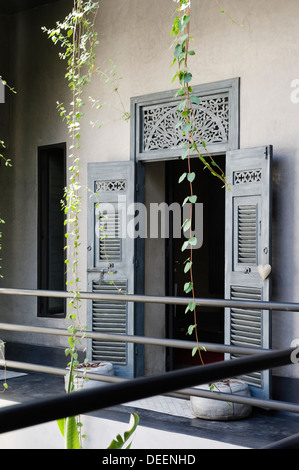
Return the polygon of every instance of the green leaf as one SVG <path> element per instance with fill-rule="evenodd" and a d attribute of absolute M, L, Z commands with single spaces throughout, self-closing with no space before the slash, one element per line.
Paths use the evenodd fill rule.
<path fill-rule="evenodd" d="M 182 112 L 182 117 L 186 119 L 189 115 L 191 111 L 192 110 L 188 109 Z"/>
<path fill-rule="evenodd" d="M 191 196 L 189 196 L 189 201 L 193 204 L 195 204 L 197 200 L 197 196 L 195 195 Z"/>
<path fill-rule="evenodd" d="M 63 437 L 64 437 L 65 443 L 65 449 L 78 449 L 82 448 L 80 446 L 79 435 L 77 427 L 76 418 L 74 417 L 67 417 L 69 418 L 65 418 L 57 420 L 57 423 Z"/>
<path fill-rule="evenodd" d="M 190 101 L 195 104 L 200 104 L 200 100 L 197 96 L 193 95 L 190 97 Z"/>
<path fill-rule="evenodd" d="M 67 419 L 66 417 L 65 430 L 65 448 L 68 449 L 80 449 L 80 446 L 79 435 L 77 427 L 76 418 L 74 417 L 68 417 Z"/>
<path fill-rule="evenodd" d="M 197 347 L 194 347 L 192 350 L 192 357 L 194 357 L 196 355 L 197 351 Z"/>
<path fill-rule="evenodd" d="M 181 44 L 177 44 L 174 51 L 174 57 L 177 58 L 179 57 L 182 52 L 182 46 Z"/>
<path fill-rule="evenodd" d="M 190 196 L 187 196 L 184 200 L 182 204 L 182 206 L 186 206 L 184 205 L 190 200 Z"/>
<path fill-rule="evenodd" d="M 181 156 L 182 160 L 184 160 L 188 157 L 189 153 L 189 148 L 187 148 L 183 150 Z"/>
<path fill-rule="evenodd" d="M 191 225 L 191 220 L 187 219 L 186 219 L 183 225 L 183 229 L 185 232 L 190 229 Z"/>
<path fill-rule="evenodd" d="M 181 249 L 181 251 L 185 251 L 188 247 L 189 244 L 188 241 L 185 241 Z"/>
<path fill-rule="evenodd" d="M 187 273 L 191 268 L 193 263 L 190 261 L 186 263 L 184 268 L 184 272 Z"/>
<path fill-rule="evenodd" d="M 63 418 L 58 420 L 57 419 L 57 423 L 63 437 L 64 437 L 65 427 L 65 418 Z"/>
<path fill-rule="evenodd" d="M 181 39 L 182 43 L 183 42 L 188 38 L 188 34 L 183 34 L 185 35 L 182 35 L 180 39 Z"/>
<path fill-rule="evenodd" d="M 178 109 L 179 111 L 183 111 L 185 108 L 187 103 L 187 99 L 181 101 L 179 106 Z"/>
<path fill-rule="evenodd" d="M 192 129 L 192 123 L 188 123 L 184 125 L 183 130 L 183 135 L 191 131 Z"/>
<path fill-rule="evenodd" d="M 185 180 L 185 179 L 187 175 L 187 173 L 183 173 L 180 177 L 178 181 L 178 183 L 180 183 Z"/>
<path fill-rule="evenodd" d="M 178 29 L 181 31 L 183 31 L 186 26 L 190 20 L 190 16 L 186 15 L 182 15 L 184 16 L 179 20 L 178 26 Z"/>
<path fill-rule="evenodd" d="M 195 246 L 197 243 L 197 239 L 194 235 L 194 237 L 190 238 L 188 241 L 190 245 Z"/>
<path fill-rule="evenodd" d="M 176 58 L 174 57 L 172 64 L 171 62 L 171 68 L 176 62 Z"/>
<path fill-rule="evenodd" d="M 189 302 L 188 306 L 186 308 L 185 313 L 187 313 L 189 311 L 194 311 L 196 308 L 196 303 L 192 301 L 193 302 Z"/>
<path fill-rule="evenodd" d="M 192 75 L 189 71 L 189 73 L 187 73 L 184 75 L 184 79 L 185 83 L 189 83 L 192 79 Z"/>
<path fill-rule="evenodd" d="M 139 423 L 139 416 L 135 413 L 130 415 L 130 419 L 129 426 L 131 426 L 128 431 L 125 432 L 123 438 L 119 433 L 116 438 L 116 439 L 113 440 L 108 448 L 109 449 L 122 449 L 126 445 L 125 449 L 129 449 L 131 445 L 131 441 L 130 443 L 129 440 L 132 436 L 136 429 Z"/>
<path fill-rule="evenodd" d="M 187 177 L 187 178 L 189 182 L 193 182 L 196 176 L 197 175 L 193 172 L 192 172 L 188 174 Z"/>
<path fill-rule="evenodd" d="M 185 96 L 185 90 L 183 89 L 178 90 L 175 94 L 175 97 L 181 96 Z"/>
<path fill-rule="evenodd" d="M 193 283 L 189 282 L 187 282 L 186 284 L 185 282 L 184 288 L 184 292 L 186 293 L 190 293 L 192 291 L 193 287 Z"/>
<path fill-rule="evenodd" d="M 187 333 L 188 335 L 192 335 L 193 331 L 195 327 L 195 325 L 190 325 L 188 328 Z"/>

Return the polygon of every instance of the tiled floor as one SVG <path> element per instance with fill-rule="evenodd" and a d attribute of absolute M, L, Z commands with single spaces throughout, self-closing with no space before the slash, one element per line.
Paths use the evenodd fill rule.
<path fill-rule="evenodd" d="M 190 401 L 186 400 L 164 396 L 156 396 L 136 401 L 127 403 L 126 406 L 134 407 L 152 411 L 155 412 L 169 414 L 175 416 L 186 417 L 184 418 L 194 419 L 194 416 L 191 410 Z"/>

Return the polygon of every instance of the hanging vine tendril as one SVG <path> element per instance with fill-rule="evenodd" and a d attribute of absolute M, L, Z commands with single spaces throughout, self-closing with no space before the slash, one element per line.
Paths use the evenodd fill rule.
<path fill-rule="evenodd" d="M 171 66 L 177 65 L 177 70 L 172 81 L 179 80 L 179 90 L 176 94 L 176 97 L 181 97 L 179 108 L 180 119 L 177 126 L 181 129 L 183 136 L 186 136 L 187 142 L 182 150 L 181 159 L 187 161 L 187 171 L 182 174 L 179 179 L 179 184 L 186 180 L 189 185 L 189 195 L 185 198 L 183 205 L 190 202 L 190 217 L 183 222 L 183 231 L 189 233 L 189 239 L 182 244 L 182 251 L 190 249 L 190 256 L 185 262 L 184 272 L 189 275 L 189 281 L 184 284 L 184 292 L 192 295 L 192 299 L 187 306 L 185 312 L 193 312 L 194 324 L 190 325 L 187 331 L 189 335 L 195 334 L 197 346 L 192 350 L 192 355 L 198 354 L 203 365 L 203 358 L 201 352 L 203 348 L 199 345 L 197 318 L 195 296 L 195 290 L 193 270 L 193 247 L 197 245 L 197 238 L 192 234 L 192 230 L 194 215 L 194 207 L 198 198 L 194 190 L 194 182 L 196 179 L 196 175 L 192 168 L 192 157 L 197 156 L 202 163 L 204 168 L 210 172 L 212 176 L 218 178 L 224 187 L 229 189 L 224 172 L 210 153 L 200 131 L 195 115 L 193 105 L 200 105 L 200 99 L 193 93 L 193 89 L 191 85 L 192 75 L 189 65 L 189 58 L 195 55 L 195 51 L 190 49 L 190 42 L 193 38 L 190 35 L 191 5 L 191 0 L 172 0 L 178 4 L 175 18 L 173 22 L 171 33 L 174 37 L 173 45 L 174 49 L 174 58 Z M 233 23 L 237 24 L 225 10 L 221 6 L 218 0 L 215 0 L 220 9 Z"/>

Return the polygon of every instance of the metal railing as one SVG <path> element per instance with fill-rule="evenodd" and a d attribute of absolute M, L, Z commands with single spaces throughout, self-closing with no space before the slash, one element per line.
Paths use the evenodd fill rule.
<path fill-rule="evenodd" d="M 83 375 L 93 380 L 112 382 L 107 387 L 88 390 L 83 390 L 78 393 L 32 403 L 5 408 L 0 411 L 0 433 L 6 432 L 44 423 L 69 416 L 81 414 L 155 395 L 165 394 L 172 395 L 175 391 L 175 396 L 197 396 L 238 403 L 248 404 L 257 407 L 267 408 L 295 413 L 299 413 L 299 405 L 275 400 L 267 400 L 195 389 L 191 387 L 249 373 L 271 369 L 275 367 L 292 364 L 291 357 L 294 348 L 289 348 L 285 350 L 273 351 L 262 349 L 240 347 L 210 343 L 202 344 L 209 351 L 225 353 L 242 354 L 246 356 L 229 361 L 224 361 L 202 366 L 197 366 L 152 377 L 146 377 L 130 380 L 117 377 L 103 376 L 88 373 Z M 291 312 L 299 312 L 299 304 L 295 303 L 204 299 L 195 299 L 196 305 L 210 307 L 229 307 L 250 308 Z M 86 331 L 86 337 L 101 340 L 130 342 L 140 344 L 147 344 L 188 349 L 193 349 L 196 342 L 143 337 L 139 336 L 106 334 Z M 188 305 L 190 298 L 135 295 L 127 295 L 122 298 L 127 302 L 133 302 Z M 0 323 L 0 330 L 27 332 L 41 334 L 65 336 L 69 335 L 67 329 L 50 328 Z M 7 360 L 1 360 L 0 365 L 5 365 L 9 368 L 60 375 L 66 375 L 65 369 Z M 35 296 L 72 298 L 74 294 L 70 292 L 0 288 L 0 295 Z M 83 300 L 110 300 L 119 299 L 119 294 L 101 294 L 82 292 L 79 298 Z M 277 447 L 299 448 L 299 435 L 277 443 Z M 177 383 L 183 384 L 184 388 L 177 389 Z M 276 448 L 274 443 L 266 448 Z"/>

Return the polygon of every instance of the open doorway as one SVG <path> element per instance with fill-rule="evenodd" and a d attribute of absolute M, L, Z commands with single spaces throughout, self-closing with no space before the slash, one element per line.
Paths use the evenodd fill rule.
<path fill-rule="evenodd" d="M 38 257 L 38 288 L 44 290 L 52 290 L 61 291 L 65 290 L 65 252 L 64 213 L 61 208 L 61 201 L 63 198 L 66 181 L 66 145 L 64 143 L 38 147 Z M 62 298 L 53 298 L 39 297 L 37 304 L 39 317 L 60 318 L 65 318 L 65 300 Z"/>
<path fill-rule="evenodd" d="M 224 298 L 225 210 L 225 192 L 220 181 L 211 175 L 209 171 L 204 171 L 202 164 L 198 159 L 193 159 L 192 164 L 192 169 L 196 174 L 196 178 L 193 184 L 194 192 L 198 197 L 198 202 L 203 204 L 203 242 L 200 248 L 193 250 L 193 272 L 196 298 Z M 166 241 L 166 264 L 165 268 L 166 276 L 166 295 L 184 297 L 184 284 L 190 280 L 189 275 L 184 273 L 184 264 L 187 257 L 186 251 L 182 252 L 181 248 L 184 239 L 170 237 Z M 197 308 L 197 320 L 199 340 L 203 342 L 224 343 L 224 313 L 222 308 Z M 172 160 L 165 163 L 165 188 L 166 202 L 170 204 L 177 202 L 181 204 L 189 193 L 188 182 L 178 183 L 181 174 L 186 171 L 186 161 Z M 168 306 L 166 313 L 166 334 L 168 338 L 194 341 L 195 337 L 187 334 L 188 326 L 194 323 L 193 312 L 185 313 L 185 306 Z M 189 366 L 193 364 L 198 364 L 199 358 L 197 354 L 193 359 L 190 350 L 178 349 L 169 349 L 166 356 L 166 369 L 171 370 Z M 223 359 L 223 355 L 210 352 L 203 352 L 203 358 L 205 363 L 215 362 Z M 219 165 L 224 169 L 225 165 L 225 156 L 218 156 Z"/>

